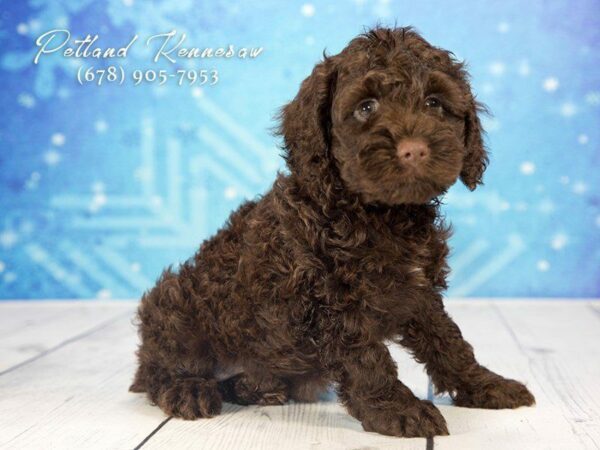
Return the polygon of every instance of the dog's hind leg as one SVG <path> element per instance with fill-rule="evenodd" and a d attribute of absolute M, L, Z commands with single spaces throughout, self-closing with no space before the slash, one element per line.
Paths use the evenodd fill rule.
<path fill-rule="evenodd" d="M 219 414 L 221 410 L 222 399 L 215 379 L 204 378 L 200 377 L 171 377 L 168 382 L 163 382 L 157 387 L 156 391 L 150 394 L 153 401 L 168 415 L 189 420 L 200 418 L 207 418 L 215 416 Z"/>
<path fill-rule="evenodd" d="M 217 381 L 214 377 L 210 366 L 202 369 L 198 366 L 205 365 L 200 361 L 194 361 L 195 370 L 191 371 L 184 369 L 188 364 L 178 364 L 176 370 L 169 370 L 150 362 L 149 364 L 141 363 L 130 391 L 137 392 L 145 392 L 152 403 L 157 405 L 168 415 L 189 420 L 212 417 L 217 415 L 221 412 L 222 398 Z"/>
<path fill-rule="evenodd" d="M 245 405 L 255 404 L 262 405 L 281 405 L 287 402 L 289 395 L 289 386 L 283 379 L 267 373 L 250 373 L 244 372 L 228 379 L 221 381 L 219 385 L 222 394 L 225 401 Z"/>
<path fill-rule="evenodd" d="M 143 296 L 138 313 L 138 319 L 140 323 L 140 335 L 142 342 L 138 350 L 139 367 L 130 390 L 137 392 L 146 392 L 150 400 L 170 416 L 192 419 L 214 416 L 220 414 L 222 399 L 214 373 L 216 356 L 209 338 L 209 329 L 206 324 L 210 319 L 210 311 L 201 298 L 196 295 L 189 278 L 180 277 L 169 271 L 165 271 L 155 287 Z M 203 317 L 202 321 L 196 320 L 197 317 Z"/>

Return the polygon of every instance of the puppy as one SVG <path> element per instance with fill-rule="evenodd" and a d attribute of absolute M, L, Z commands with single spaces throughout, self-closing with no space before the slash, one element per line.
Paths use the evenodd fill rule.
<path fill-rule="evenodd" d="M 446 287 L 449 230 L 440 217 L 438 198 L 459 178 L 472 191 L 480 183 L 487 161 L 478 114 L 481 108 L 471 92 L 465 67 L 448 52 L 432 46 L 410 28 L 377 28 L 353 40 L 339 55 L 324 58 L 304 81 L 296 98 L 282 109 L 280 131 L 289 174 L 279 174 L 271 190 L 258 200 L 243 204 L 216 235 L 204 242 L 195 256 L 174 272 L 167 268 L 153 288 L 143 295 L 138 313 L 141 342 L 138 352 L 139 365 L 131 390 L 145 393 L 168 415 L 189 419 L 219 415 L 222 401 L 266 405 L 281 404 L 289 400 L 314 401 L 332 383 L 349 413 L 361 422 L 365 430 L 395 436 L 416 437 L 448 434 L 446 423 L 436 406 L 418 398 L 402 383 L 384 341 L 392 340 L 407 348 L 425 366 L 437 392 L 448 392 L 458 406 L 482 408 L 513 408 L 534 403 L 534 398 L 522 383 L 499 376 L 479 364 L 456 324 L 443 309 L 442 294 Z"/>

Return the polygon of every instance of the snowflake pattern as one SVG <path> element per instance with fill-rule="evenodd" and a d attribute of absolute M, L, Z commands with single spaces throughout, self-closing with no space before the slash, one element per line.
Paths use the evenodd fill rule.
<path fill-rule="evenodd" d="M 367 24 L 414 24 L 431 41 L 467 59 L 479 99 L 490 106 L 495 116 L 482 117 L 493 158 L 483 187 L 472 194 L 458 184 L 443 198 L 448 219 L 454 226 L 450 296 L 569 296 L 596 297 L 600 295 L 600 196 L 599 159 L 600 85 L 594 75 L 600 62 L 597 31 L 586 22 L 593 13 L 593 2 L 586 1 L 575 11 L 566 0 L 559 1 L 549 10 L 514 0 L 494 5 L 495 13 L 479 17 L 475 1 L 464 3 L 461 24 L 448 25 L 440 5 L 400 0 L 355 0 L 351 2 L 264 2 L 172 0 L 48 0 L 6 3 L 0 19 L 0 72 L 5 88 L 0 94 L 2 111 L 8 111 L 0 127 L 0 298 L 120 298 L 140 296 L 167 265 L 186 260 L 202 241 L 216 231 L 233 208 L 267 190 L 282 162 L 270 131 L 272 113 L 294 95 L 299 83 L 308 74 L 324 47 L 333 54 Z M 215 88 L 172 86 L 86 88 L 76 85 L 73 75 L 80 62 L 54 55 L 33 66 L 36 37 L 55 27 L 70 29 L 75 36 L 97 33 L 112 44 L 127 42 L 136 32 L 141 37 L 176 30 L 198 46 L 217 47 L 233 44 L 265 47 L 264 57 L 248 64 L 231 61 L 216 64 L 223 78 Z M 145 68 L 149 57 L 142 47 L 132 53 L 125 64 Z M 532 42 L 525 38 L 531 17 L 536 16 L 540 35 Z M 201 67 L 213 61 L 185 61 L 176 67 Z M 560 39 L 560 31 L 579 30 L 576 39 Z"/>

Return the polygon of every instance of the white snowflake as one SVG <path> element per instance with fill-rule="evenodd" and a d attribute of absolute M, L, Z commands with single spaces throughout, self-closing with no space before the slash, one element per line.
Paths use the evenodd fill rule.
<path fill-rule="evenodd" d="M 35 97 L 27 93 L 21 93 L 17 98 L 17 102 L 22 106 L 28 109 L 35 107 L 36 103 Z"/>
<path fill-rule="evenodd" d="M 201 98 L 203 95 L 203 91 L 201 88 L 197 87 L 196 87 L 192 89 L 192 96 L 195 98 Z"/>
<path fill-rule="evenodd" d="M 152 195 L 151 201 L 152 205 L 156 207 L 159 207 L 163 205 L 163 199 L 162 197 L 158 195 L 154 195 L 153 197 Z"/>
<path fill-rule="evenodd" d="M 561 105 L 560 110 L 560 114 L 565 117 L 571 117 L 576 114 L 577 110 L 576 105 L 571 102 L 566 102 Z"/>
<path fill-rule="evenodd" d="M 0 261 L 0 273 L 1 273 L 5 270 L 6 266 L 4 262 Z"/>
<path fill-rule="evenodd" d="M 97 133 L 103 133 L 107 131 L 108 129 L 108 125 L 106 121 L 102 119 L 100 119 L 95 122 L 94 126 Z"/>
<path fill-rule="evenodd" d="M 100 181 L 97 181 L 92 184 L 91 188 L 94 193 L 101 193 L 105 191 L 105 185 L 104 183 Z"/>
<path fill-rule="evenodd" d="M 489 66 L 489 70 L 492 75 L 496 76 L 500 76 L 504 74 L 506 69 L 506 67 L 504 63 L 500 61 L 494 61 L 496 62 L 492 62 Z"/>
<path fill-rule="evenodd" d="M 25 184 L 26 188 L 30 190 L 35 189 L 38 187 L 41 176 L 39 172 L 35 171 L 30 174 L 30 176 Z"/>
<path fill-rule="evenodd" d="M 541 272 L 545 272 L 549 270 L 550 268 L 550 264 L 547 260 L 543 259 L 542 259 L 537 262 L 537 269 Z"/>
<path fill-rule="evenodd" d="M 66 143 L 66 138 L 64 134 L 60 133 L 54 133 L 51 137 L 51 141 L 52 145 L 57 146 L 62 146 Z"/>
<path fill-rule="evenodd" d="M 567 244 L 568 242 L 568 238 L 566 234 L 562 233 L 557 233 L 552 237 L 551 242 L 551 247 L 555 250 L 560 250 L 564 248 Z"/>
<path fill-rule="evenodd" d="M 307 45 L 311 46 L 315 44 L 315 42 L 316 42 L 314 37 L 309 35 L 305 39 L 306 46 Z"/>
<path fill-rule="evenodd" d="M 510 24 L 504 21 L 502 22 L 500 22 L 497 27 L 498 32 L 502 33 L 504 34 L 509 32 L 510 30 Z"/>
<path fill-rule="evenodd" d="M 526 161 L 522 163 L 521 162 L 520 169 L 521 173 L 525 175 L 531 175 L 535 173 L 536 167 L 534 163 L 530 161 Z"/>
<path fill-rule="evenodd" d="M 110 299 L 112 296 L 112 292 L 108 289 L 100 289 L 96 294 L 96 298 L 101 299 Z"/>
<path fill-rule="evenodd" d="M 14 231 L 10 230 L 6 230 L 1 233 L 0 234 L 0 245 L 1 245 L 5 248 L 9 248 L 15 245 L 18 241 L 18 236 Z"/>
<path fill-rule="evenodd" d="M 57 17 L 54 23 L 56 27 L 64 29 L 68 27 L 69 23 L 69 18 L 65 16 L 59 16 L 61 17 Z"/>
<path fill-rule="evenodd" d="M 16 28 L 17 33 L 21 35 L 26 35 L 29 31 L 29 26 L 25 23 L 19 23 Z"/>
<path fill-rule="evenodd" d="M 579 195 L 583 194 L 587 191 L 588 187 L 587 186 L 584 182 L 580 181 L 578 181 L 573 185 L 572 189 L 574 193 Z"/>
<path fill-rule="evenodd" d="M 558 79 L 555 77 L 549 77 L 544 80 L 542 85 L 544 90 L 548 92 L 553 92 L 557 90 L 560 84 Z"/>
<path fill-rule="evenodd" d="M 577 139 L 579 144 L 584 145 L 588 143 L 589 141 L 589 137 L 585 134 L 580 134 Z"/>
<path fill-rule="evenodd" d="M 60 87 L 57 92 L 57 96 L 62 99 L 68 99 L 71 95 L 71 91 L 68 89 L 64 87 Z M 73 67 L 76 67 L 77 62 L 73 60 L 70 61 L 74 61 Z"/>
<path fill-rule="evenodd" d="M 7 272 L 3 277 L 6 284 L 9 284 L 15 281 L 17 278 L 16 274 L 12 272 Z"/>
<path fill-rule="evenodd" d="M 234 199 L 237 195 L 237 191 L 235 188 L 235 187 L 230 186 L 225 189 L 224 194 L 225 198 L 230 199 Z"/>
<path fill-rule="evenodd" d="M 136 262 L 131 264 L 131 270 L 136 273 L 140 272 L 141 268 L 141 265 L 138 263 Z"/>
<path fill-rule="evenodd" d="M 591 91 L 586 94 L 585 99 L 586 102 L 591 105 L 600 105 L 600 91 Z"/>
<path fill-rule="evenodd" d="M 39 21 L 41 20 L 33 19 L 29 21 L 29 27 L 32 32 L 36 32 L 40 30 L 42 25 L 43 24 Z M 46 2 L 49 3 L 54 3 L 52 2 Z"/>
<path fill-rule="evenodd" d="M 313 4 L 309 3 L 306 3 L 302 5 L 301 10 L 301 14 L 306 17 L 313 17 L 315 13 L 315 8 Z"/>
<path fill-rule="evenodd" d="M 89 207 L 90 212 L 96 213 L 97 212 L 108 202 L 108 198 L 103 192 L 99 192 L 94 195 L 90 204 Z"/>
<path fill-rule="evenodd" d="M 47 165 L 52 166 L 56 165 L 61 159 L 61 154 L 54 150 L 48 150 L 44 155 L 44 160 Z"/>

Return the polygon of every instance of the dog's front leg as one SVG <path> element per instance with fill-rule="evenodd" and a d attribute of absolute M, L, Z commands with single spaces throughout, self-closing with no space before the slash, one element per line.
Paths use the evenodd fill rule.
<path fill-rule="evenodd" d="M 338 395 L 351 414 L 360 421 L 366 431 L 373 431 L 387 435 L 410 437 L 429 437 L 448 434 L 446 423 L 439 410 L 429 402 L 420 400 L 398 379 L 396 366 L 386 346 L 381 343 L 342 349 L 337 366 Z"/>
<path fill-rule="evenodd" d="M 522 383 L 502 377 L 482 366 L 476 361 L 472 346 L 463 338 L 459 328 L 444 309 L 441 297 L 434 296 L 431 302 L 423 302 L 413 316 L 402 327 L 399 343 L 409 349 L 418 361 L 424 363 L 437 392 L 447 392 L 453 397 L 455 405 L 468 407 L 498 409 L 530 406 L 535 403 L 534 397 Z"/>

